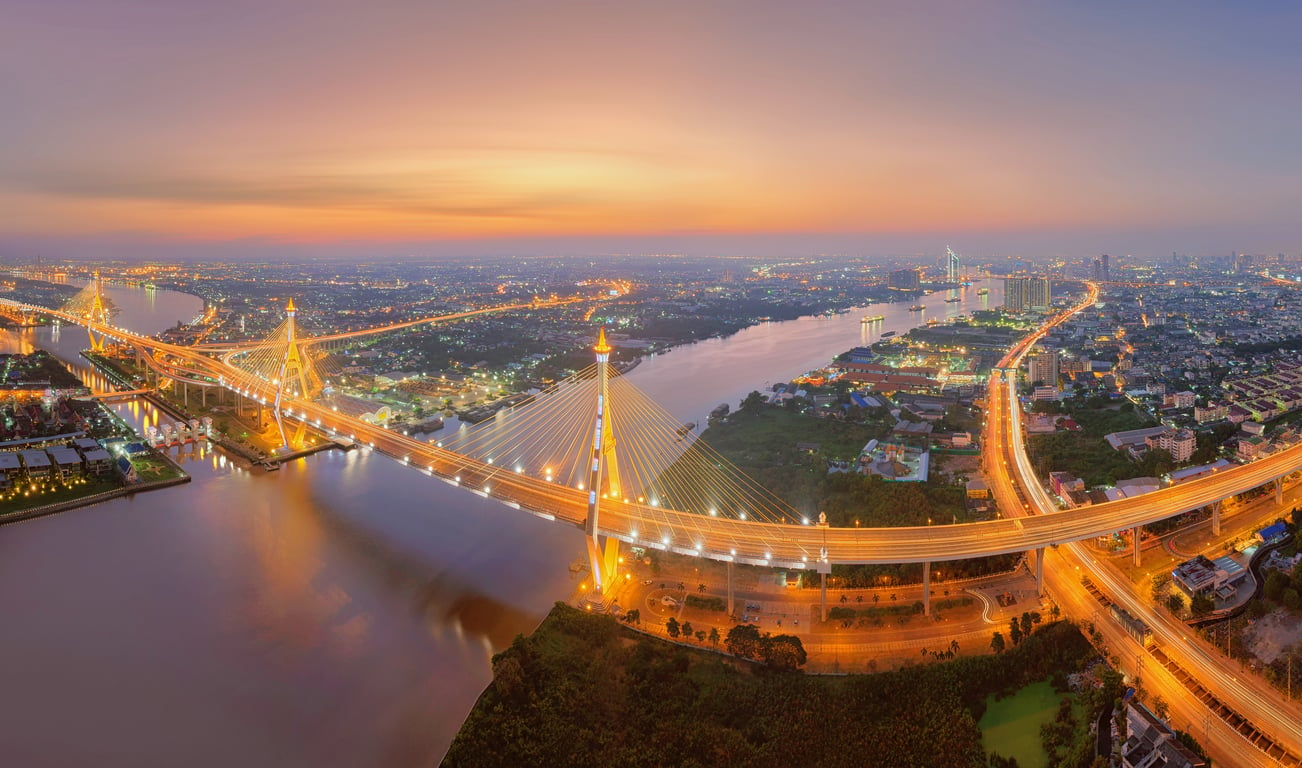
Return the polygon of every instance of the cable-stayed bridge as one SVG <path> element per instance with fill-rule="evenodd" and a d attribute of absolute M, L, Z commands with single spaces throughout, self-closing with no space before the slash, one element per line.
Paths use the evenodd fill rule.
<path fill-rule="evenodd" d="M 723 460 L 628 381 L 607 369 L 610 349 L 599 335 L 594 365 L 490 421 L 430 443 L 340 413 L 314 382 L 330 375 L 317 369 L 312 340 L 298 336 L 291 304 L 284 325 L 265 341 L 221 355 L 157 341 L 113 326 L 110 319 L 92 317 L 95 304 L 58 310 L 0 300 L 0 308 L 21 317 L 43 314 L 85 326 L 94 338 L 129 345 L 155 378 L 207 389 L 219 388 L 284 422 L 352 438 L 432 477 L 537 516 L 574 525 L 586 532 L 596 587 L 614 580 L 618 542 L 724 561 L 827 572 L 834 563 L 930 562 L 1012 552 L 1036 551 L 1037 577 L 1043 579 L 1044 548 L 1132 528 L 1209 505 L 1217 527 L 1221 499 L 1274 482 L 1278 500 L 1282 479 L 1302 464 L 1302 444 L 1265 458 L 1143 496 L 1079 509 L 1058 512 L 1035 476 L 1023 451 L 1014 373 L 1026 351 L 1052 326 L 1095 301 L 1096 285 L 1087 299 L 1014 347 L 991 380 L 985 459 L 995 487 L 1012 506 L 1022 490 L 1039 515 L 968 524 L 889 529 L 828 527 L 806 519 Z M 1211 688 L 1236 718 L 1246 717 L 1296 754 L 1302 731 L 1291 711 L 1280 708 L 1270 692 L 1211 657 L 1175 621 L 1145 615 L 1162 639 L 1162 650 Z M 1080 587 L 1070 572 L 1053 571 L 1060 594 Z M 1114 578 L 1108 585 L 1135 612 L 1144 608 Z M 929 601 L 929 567 L 924 567 L 924 601 Z"/>
<path fill-rule="evenodd" d="M 222 388 L 298 430 L 312 428 L 356 440 L 449 483 L 543 517 L 587 528 L 596 548 L 604 551 L 607 538 L 687 555 L 765 566 L 826 570 L 835 563 L 899 563 L 939 561 L 1027 551 L 1129 529 L 1220 502 L 1224 498 L 1279 480 L 1302 464 L 1302 446 L 1295 446 L 1266 458 L 1144 496 L 1050 514 L 953 525 L 895 528 L 835 528 L 804 517 L 716 454 L 621 376 L 598 373 L 599 363 L 494 420 L 431 444 L 342 413 L 316 390 L 308 341 L 292 333 L 292 310 L 286 313 L 289 326 L 248 353 L 224 359 L 194 348 L 164 343 L 73 312 L 7 302 L 14 311 L 42 313 L 87 327 L 92 334 L 131 346 L 155 377 L 207 389 Z M 608 419 L 597 444 L 599 401 Z M 604 567 L 594 573 L 599 582 L 613 575 Z M 600 487 L 591 486 L 595 461 Z"/>

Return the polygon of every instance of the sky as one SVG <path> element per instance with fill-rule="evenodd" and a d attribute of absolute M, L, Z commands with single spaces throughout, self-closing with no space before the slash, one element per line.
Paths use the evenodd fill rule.
<path fill-rule="evenodd" d="M 832 252 L 872 255 L 915 251 L 1063 255 L 1255 252 L 1302 254 L 1302 48 L 1296 44 L 1302 6 L 1294 3 L 1094 2 L 436 2 L 428 0 L 0 0 L 0 257 L 333 256 L 662 252 L 779 255 Z"/>

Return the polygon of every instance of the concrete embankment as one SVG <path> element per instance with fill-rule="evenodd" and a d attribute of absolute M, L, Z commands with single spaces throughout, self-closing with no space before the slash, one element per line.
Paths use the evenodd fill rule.
<path fill-rule="evenodd" d="M 88 496 L 16 511 L 0 515 L 0 525 L 32 519 L 135 494 L 141 492 L 157 490 L 190 482 L 191 478 L 187 473 L 182 476 L 144 483 L 112 490 Z"/>

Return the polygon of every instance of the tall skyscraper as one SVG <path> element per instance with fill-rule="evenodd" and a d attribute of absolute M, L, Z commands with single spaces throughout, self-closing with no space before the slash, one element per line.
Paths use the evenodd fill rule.
<path fill-rule="evenodd" d="M 962 280 L 959 256 L 948 247 L 946 248 L 946 280 L 950 283 L 957 283 Z"/>
<path fill-rule="evenodd" d="M 1100 275 L 1102 282 L 1111 282 L 1110 271 L 1110 256 L 1107 254 L 1103 254 L 1100 260 L 1101 264 Z"/>

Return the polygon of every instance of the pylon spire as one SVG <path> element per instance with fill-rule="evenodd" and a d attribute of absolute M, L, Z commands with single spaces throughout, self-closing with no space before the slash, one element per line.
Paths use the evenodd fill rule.
<path fill-rule="evenodd" d="M 99 271 L 95 270 L 93 274 L 93 284 L 94 290 L 92 302 L 87 318 L 91 323 L 106 324 L 109 318 L 106 306 L 103 300 L 101 280 Z M 105 351 L 107 339 L 104 333 L 97 337 L 93 331 L 88 330 L 92 351 L 101 353 Z"/>
<path fill-rule="evenodd" d="M 605 496 L 617 502 L 622 499 L 615 450 L 615 439 L 612 428 L 609 391 L 608 361 L 612 348 L 607 342 L 603 327 L 599 331 L 597 343 L 593 348 L 596 355 L 598 395 L 588 488 L 589 493 L 588 510 L 585 526 L 595 591 L 599 594 L 608 580 L 614 580 L 618 557 L 618 539 L 607 538 L 603 555 L 598 522 L 601 497 Z M 603 494 L 603 474 L 606 482 Z"/>
<path fill-rule="evenodd" d="M 297 341 L 296 332 L 296 308 L 291 297 L 286 306 L 286 347 L 279 371 L 279 376 L 275 379 L 276 391 L 273 409 L 286 449 L 290 447 L 290 440 L 286 434 L 281 416 L 282 403 L 286 395 L 310 398 L 314 394 L 310 384 L 309 373 Z M 294 440 L 295 444 L 300 444 L 306 427 L 301 420 Z M 297 391 L 285 391 L 292 384 L 297 385 Z"/>

